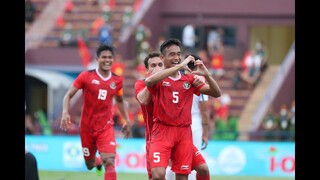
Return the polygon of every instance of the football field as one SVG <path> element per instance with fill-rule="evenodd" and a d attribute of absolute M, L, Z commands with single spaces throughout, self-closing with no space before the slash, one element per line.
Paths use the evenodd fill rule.
<path fill-rule="evenodd" d="M 39 176 L 40 180 L 104 180 L 103 176 L 98 176 L 93 172 L 90 171 L 86 172 L 71 172 L 51 171 L 39 171 Z M 296 179 L 294 177 L 290 178 L 272 177 L 264 177 L 244 176 L 211 176 L 211 180 L 292 180 Z M 147 176 L 146 174 L 136 173 L 118 173 L 117 175 L 117 179 L 120 180 L 147 180 Z"/>

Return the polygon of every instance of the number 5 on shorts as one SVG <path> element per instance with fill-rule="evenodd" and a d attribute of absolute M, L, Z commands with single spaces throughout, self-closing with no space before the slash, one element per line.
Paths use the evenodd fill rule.
<path fill-rule="evenodd" d="M 154 163 L 159 163 L 160 161 L 160 155 L 159 157 L 160 153 L 159 152 L 155 152 L 153 155 L 154 159 Z"/>

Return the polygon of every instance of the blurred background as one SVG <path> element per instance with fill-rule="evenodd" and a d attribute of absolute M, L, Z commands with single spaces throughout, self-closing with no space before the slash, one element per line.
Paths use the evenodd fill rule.
<path fill-rule="evenodd" d="M 115 106 L 114 113 L 115 127 L 118 144 L 118 159 L 117 172 L 125 172 L 146 173 L 144 158 L 144 124 L 140 107 L 134 96 L 134 82 L 145 75 L 143 60 L 149 51 L 159 51 L 160 44 L 167 38 L 178 38 L 183 44 L 184 53 L 195 53 L 200 56 L 220 86 L 223 94 L 220 98 L 210 98 L 210 139 L 208 148 L 203 151 L 209 165 L 211 175 L 222 175 L 295 177 L 295 151 L 294 147 L 295 137 L 295 0 L 197 0 L 50 0 L 25 0 L 25 100 L 26 108 L 25 119 L 26 149 L 34 153 L 39 162 L 39 169 L 49 171 L 86 171 L 81 152 L 78 128 L 82 102 L 80 93 L 73 99 L 70 110 L 73 126 L 68 132 L 62 132 L 59 128 L 63 97 L 75 78 L 81 71 L 95 67 L 95 51 L 100 43 L 113 44 L 116 49 L 115 61 L 113 65 L 113 72 L 124 77 L 124 93 L 133 125 L 132 136 L 129 140 L 123 140 L 120 131 L 123 120 Z M 193 31 L 192 38 L 186 35 Z"/>

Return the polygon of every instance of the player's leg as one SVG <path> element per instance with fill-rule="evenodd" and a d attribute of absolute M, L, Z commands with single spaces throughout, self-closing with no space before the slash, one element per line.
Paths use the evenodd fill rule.
<path fill-rule="evenodd" d="M 104 129 L 94 134 L 94 136 L 96 140 L 97 147 L 102 161 L 105 171 L 104 175 L 104 179 L 112 180 L 116 180 L 117 178 L 115 166 L 116 148 L 116 141 L 114 133 L 114 130 L 112 125 L 107 125 Z"/>
<path fill-rule="evenodd" d="M 86 166 L 88 170 L 92 170 L 95 166 L 96 168 L 96 155 L 97 149 L 95 145 L 94 140 L 89 132 L 84 130 L 80 129 L 80 137 L 82 148 L 82 150 Z"/>
<path fill-rule="evenodd" d="M 193 146 L 193 154 L 192 165 L 192 169 L 196 171 L 196 180 L 210 180 L 210 176 L 209 169 L 206 162 L 203 157 L 201 153 L 196 147 L 197 146 Z"/>
<path fill-rule="evenodd" d="M 150 160 L 151 171 L 153 180 L 165 180 L 166 168 L 171 155 L 171 150 L 173 147 L 174 143 L 174 138 L 172 135 L 172 128 L 173 127 L 164 125 L 157 123 L 156 122 L 153 126 L 152 130 L 152 134 L 156 134 L 156 136 L 151 136 L 149 156 Z"/>
<path fill-rule="evenodd" d="M 117 178 L 115 166 L 115 160 L 116 154 L 114 153 L 100 153 L 101 158 L 105 169 L 104 179 L 107 180 L 107 179 L 110 180 L 116 180 Z"/>
<path fill-rule="evenodd" d="M 191 147 L 195 146 L 193 144 L 191 128 L 190 126 L 186 127 L 175 127 L 175 135 L 173 136 L 176 140 L 175 141 L 176 143 L 172 151 L 171 159 L 172 161 L 172 171 L 175 172 L 176 176 L 176 180 L 187 180 L 189 175 L 191 172 L 192 167 L 193 149 L 189 147 Z"/>

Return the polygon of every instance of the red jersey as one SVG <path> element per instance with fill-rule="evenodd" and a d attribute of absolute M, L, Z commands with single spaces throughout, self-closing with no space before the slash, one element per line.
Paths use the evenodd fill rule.
<path fill-rule="evenodd" d="M 193 98 L 193 94 L 199 95 L 199 90 L 204 84 L 200 85 L 197 87 L 192 86 L 194 79 L 194 74 L 181 74 L 179 71 L 180 77 L 175 79 L 168 77 L 159 82 L 152 87 L 148 87 L 148 88 L 152 95 L 152 99 L 155 105 L 154 108 L 154 122 L 158 122 L 166 125 L 181 126 L 186 126 L 191 125 L 191 110 Z"/>
<path fill-rule="evenodd" d="M 140 104 L 141 109 L 143 114 L 143 118 L 145 123 L 146 131 L 145 130 L 146 139 L 147 143 L 149 141 L 151 136 L 150 135 L 153 125 L 153 113 L 154 105 L 153 101 L 150 101 L 149 104 L 145 105 Z M 145 86 L 144 80 L 137 80 L 135 84 L 135 95 L 136 99 L 138 99 L 137 96 L 139 92 L 143 90 L 146 85 Z"/>
<path fill-rule="evenodd" d="M 85 128 L 91 130 L 98 130 L 104 128 L 106 124 L 114 124 L 113 117 L 112 109 L 113 103 L 113 95 L 122 95 L 123 93 L 122 86 L 123 88 L 123 78 L 112 73 L 109 77 L 105 78 L 100 75 L 97 70 L 82 71 L 74 81 L 73 86 L 79 89 L 82 89 L 82 94 L 84 99 L 80 124 L 80 128 Z"/>

